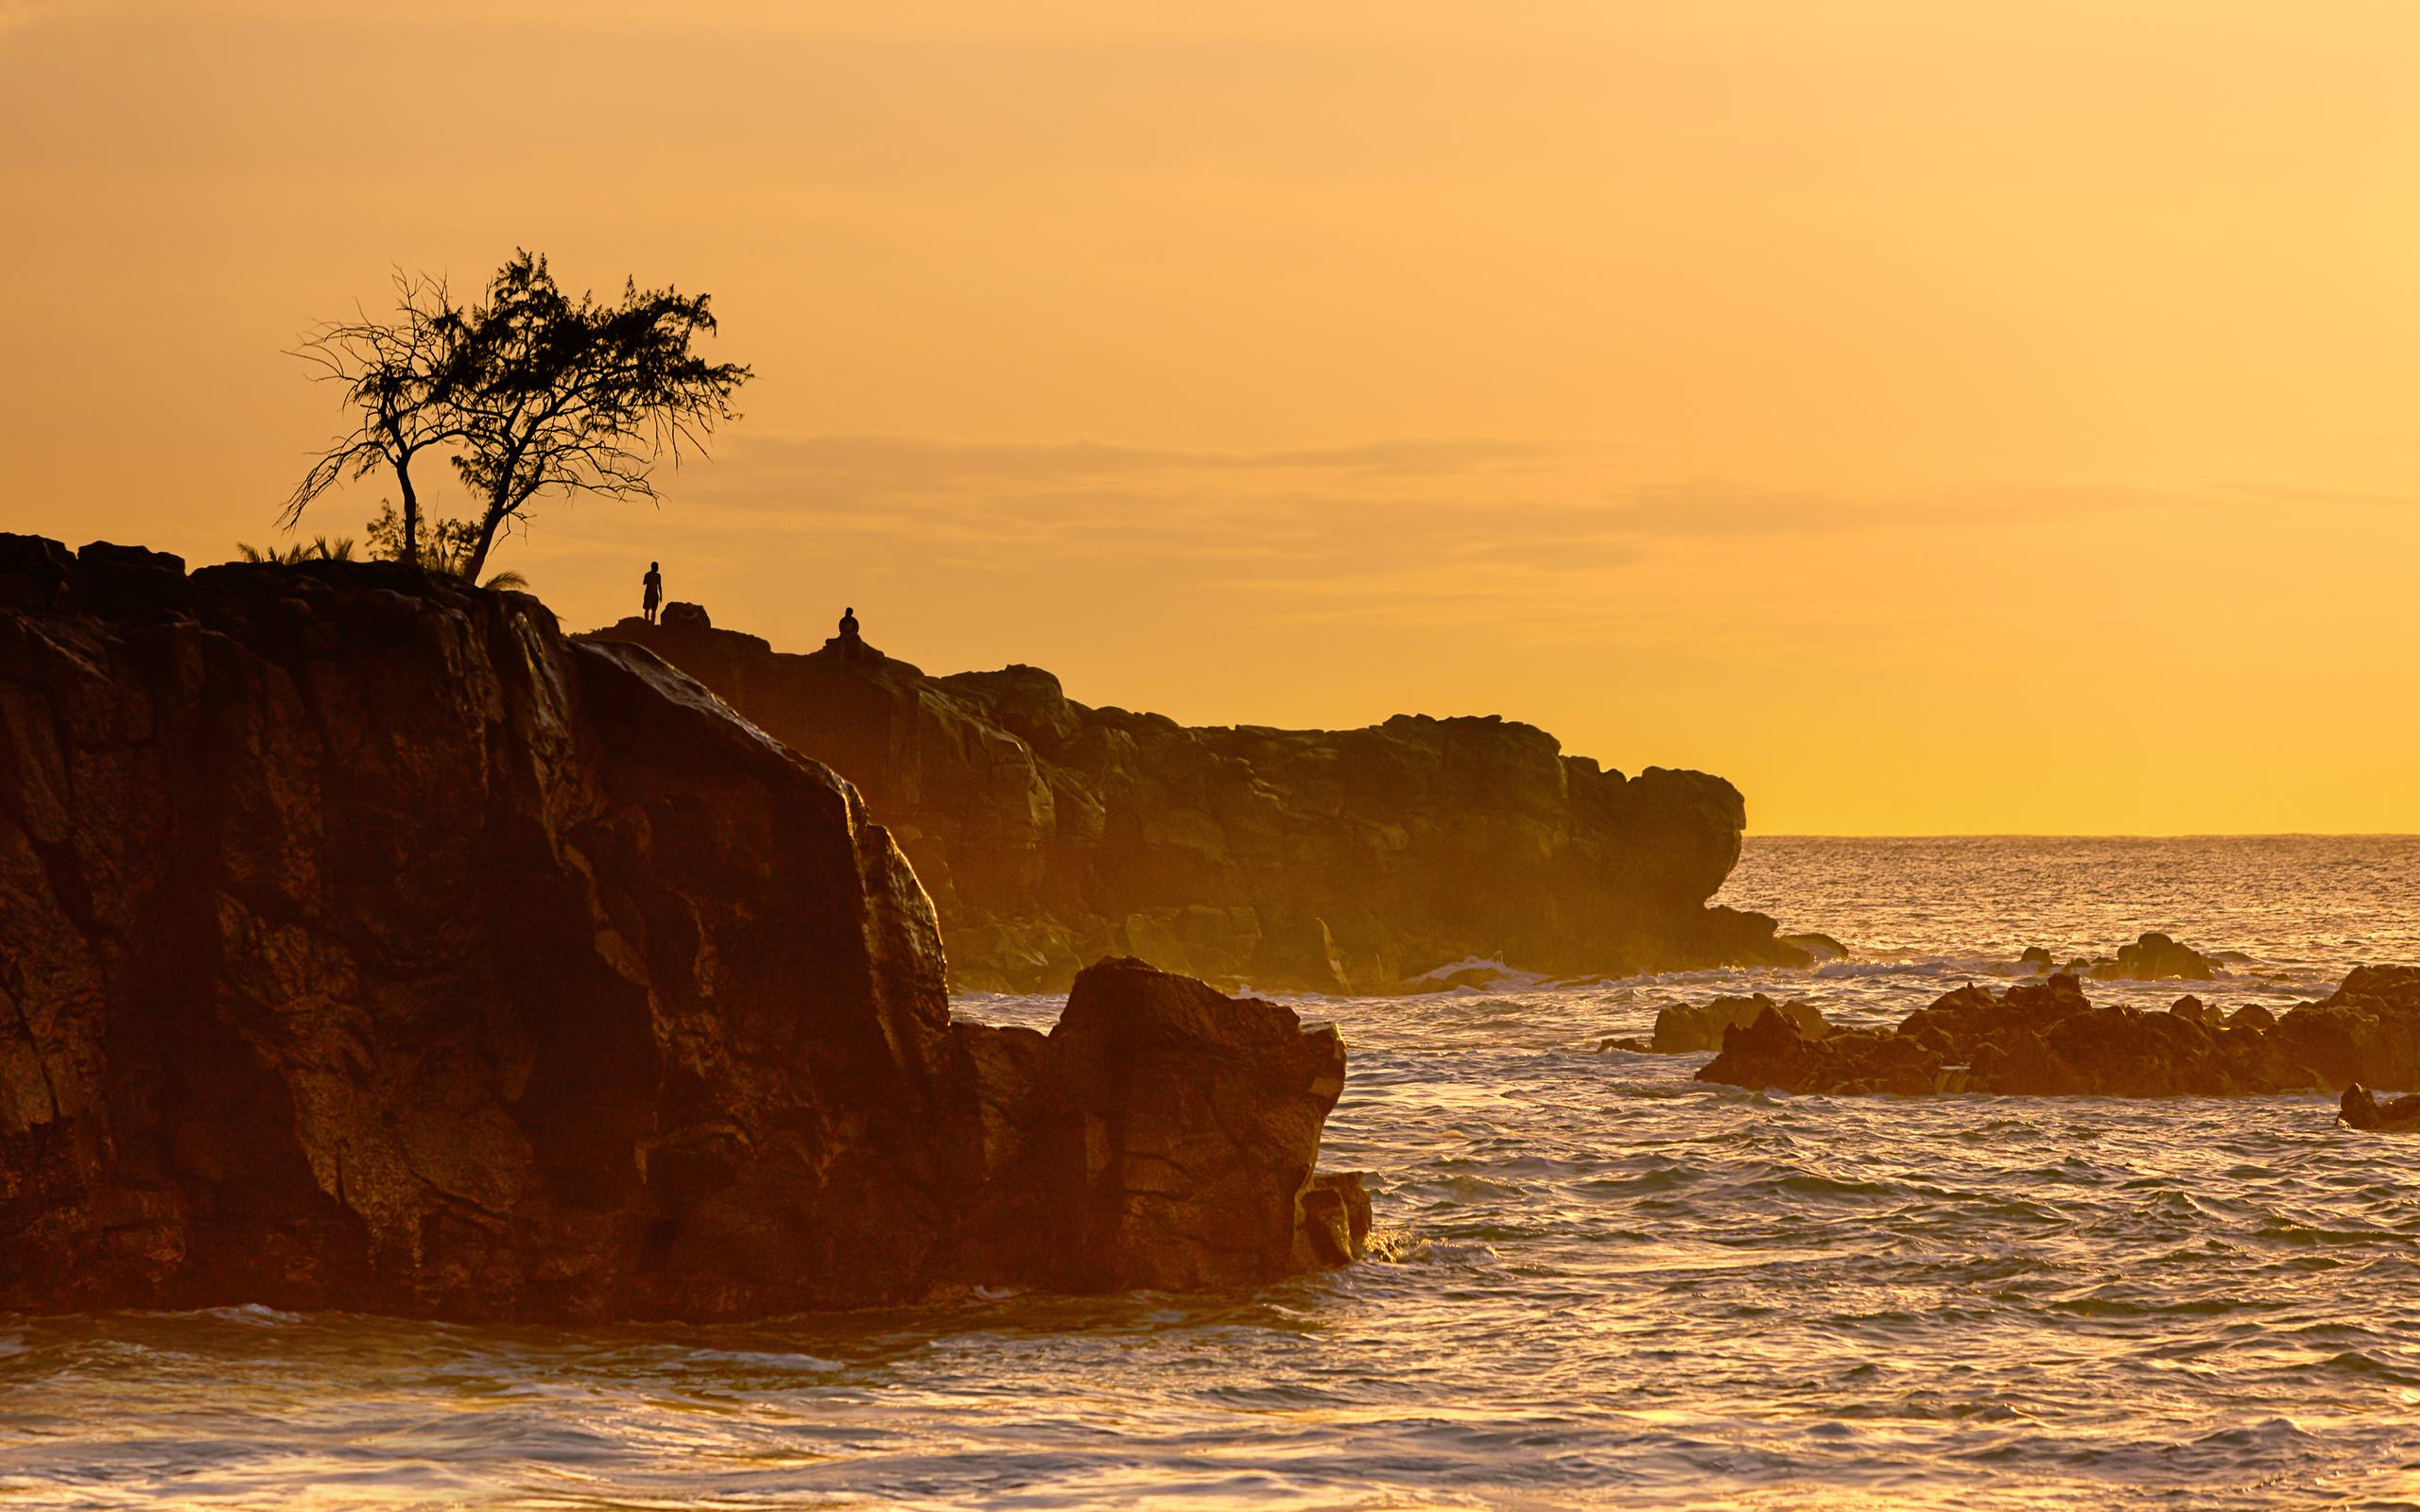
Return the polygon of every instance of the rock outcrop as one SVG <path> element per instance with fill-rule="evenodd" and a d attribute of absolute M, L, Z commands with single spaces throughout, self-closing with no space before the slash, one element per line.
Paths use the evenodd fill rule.
<path fill-rule="evenodd" d="M 1797 1092 L 1911 1094 L 1965 1091 L 2006 1094 L 2120 1096 L 2231 1095 L 2352 1087 L 2420 1090 L 2420 967 L 2357 968 L 2325 1002 L 2297 1005 L 2280 1018 L 2250 1005 L 2222 1020 L 2195 998 L 2183 999 L 2167 1012 L 2092 1005 L 2071 973 L 1994 993 L 1970 986 L 1945 995 L 1889 1031 L 1835 1029 L 1819 1039 L 1806 1037 L 1778 1010 L 1725 1032 L 1721 1052 L 1698 1074 L 1701 1080 Z"/>
<path fill-rule="evenodd" d="M 1264 1001 L 1229 999 L 1200 982 L 1125 958 L 1098 963 L 1078 975 L 1061 1021 L 1046 1038 L 1028 1029 L 958 1026 L 972 1060 L 987 1069 L 980 1084 L 1006 1088 L 1011 1095 L 985 1105 L 985 1191 L 1003 1196 L 970 1226 L 976 1253 L 960 1269 L 1081 1289 L 1195 1289 L 1256 1283 L 1357 1257 L 1370 1227 L 1369 1204 L 1356 1177 L 1313 1176 L 1321 1125 L 1343 1086 L 1344 1046 L 1332 1026 L 1305 1031 L 1292 1010 Z M 1292 1194 L 1292 1205 L 1271 1204 L 1270 1193 Z"/>
<path fill-rule="evenodd" d="M 2345 1090 L 2340 1102 L 2339 1120 L 2348 1127 L 2365 1131 L 2405 1131 L 2420 1129 L 2420 1095 L 2407 1095 L 2382 1104 L 2366 1089 L 2357 1084 Z"/>
<path fill-rule="evenodd" d="M 1727 1031 L 1753 1024 L 1768 1011 L 1781 1015 L 1798 1038 L 1810 1040 L 1823 1039 L 1832 1031 L 1815 1005 L 1800 1001 L 1778 1002 L 1760 992 L 1747 996 L 1723 996 L 1703 1005 L 1678 1005 L 1658 1011 L 1650 1040 L 1634 1045 L 1626 1041 L 1610 1042 L 1620 1048 L 1634 1048 L 1655 1054 L 1689 1054 L 1721 1049 Z"/>
<path fill-rule="evenodd" d="M 2114 959 L 2098 962 L 2089 971 L 2096 979 L 2151 981 L 2173 979 L 2204 981 L 2213 980 L 2222 974 L 2211 958 L 2163 933 L 2153 932 L 2142 934 L 2135 944 L 2121 947 Z"/>
<path fill-rule="evenodd" d="M 641 644 L 706 684 L 765 730 L 853 780 L 898 838 L 937 902 L 959 988 L 1033 990 L 1061 988 L 1086 960 L 1126 954 L 1215 981 L 1330 992 L 1411 990 L 1424 973 L 1462 959 L 1499 960 L 1525 971 L 1564 975 L 1740 964 L 1806 965 L 1806 951 L 1777 939 L 1770 918 L 1705 905 L 1737 862 L 1745 815 L 1740 794 L 1717 777 L 1651 767 L 1633 779 L 1564 753 L 1546 731 L 1502 719 L 1398 716 L 1374 728 L 1339 731 L 1182 727 L 1163 716 L 1073 703 L 1051 674 L 1028 666 L 933 678 L 853 638 L 806 655 L 778 653 L 757 637 L 677 623 L 668 610 L 661 627 L 629 619 L 593 638 Z"/>
<path fill-rule="evenodd" d="M 1104 970 L 1052 1035 L 951 1022 L 937 919 L 914 871 L 848 782 L 779 744 L 642 647 L 566 642 L 542 605 L 382 564 L 215 567 L 187 575 L 172 557 L 0 535 L 0 1311 L 256 1302 L 459 1317 L 724 1317 L 907 1299 L 964 1283 L 1076 1288 L 1247 1283 L 1350 1257 L 1367 1230 L 1367 1204 L 1353 1178 L 1313 1175 L 1321 1124 L 1342 1078 L 1341 1044 L 1286 1012 L 1129 966 Z"/>

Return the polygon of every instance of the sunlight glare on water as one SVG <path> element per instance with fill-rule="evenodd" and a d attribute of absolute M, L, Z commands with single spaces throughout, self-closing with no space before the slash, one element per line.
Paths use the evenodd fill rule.
<path fill-rule="evenodd" d="M 2040 943 L 2059 954 L 2104 954 L 2146 928 L 2250 957 L 2205 999 L 2290 1005 L 2363 961 L 2420 961 L 2420 841 L 1755 841 L 1723 898 L 1846 939 L 1858 955 L 1807 972 L 1711 972 L 1510 992 L 1302 1004 L 1344 1026 L 1353 1070 L 1327 1135 L 1326 1164 L 1371 1172 L 1382 1234 L 1373 1263 L 1239 1297 L 1068 1299 L 1019 1296 L 728 1328 L 480 1329 L 256 1310 L 0 1321 L 0 1507 L 389 1506 L 606 1507 L 1250 1505 L 1256 1507 L 2380 1507 L 2420 1504 L 2420 1142 L 2342 1132 L 2323 1096 L 2176 1101 L 1784 1098 L 1694 1083 L 1702 1059 L 1597 1052 L 1603 1036 L 1644 1033 L 1658 1007 L 1751 988 L 1811 999 L 1835 1020 L 1887 1022 Z M 969 1016 L 1046 1025 L 1055 999 L 968 998 Z M 2164 1006 L 2177 985 L 2094 984 L 2096 998 Z"/>

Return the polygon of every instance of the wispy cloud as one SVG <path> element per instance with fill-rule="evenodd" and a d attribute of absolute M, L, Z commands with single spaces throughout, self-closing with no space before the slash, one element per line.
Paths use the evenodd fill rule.
<path fill-rule="evenodd" d="M 2268 483 L 2238 484 L 2233 491 L 2246 499 L 2270 505 L 2328 505 L 2384 509 L 2420 509 L 2420 494 L 2350 490 L 2335 488 Z"/>
<path fill-rule="evenodd" d="M 780 437 L 735 435 L 711 462 L 663 480 L 685 538 L 720 543 L 732 564 L 812 557 L 976 581 L 1000 570 L 1056 584 L 1157 582 L 1269 622 L 1470 625 L 1548 638 L 1640 624 L 1680 592 L 1719 603 L 1744 562 L 1786 563 L 1863 533 L 2022 527 L 2057 515 L 2182 506 L 2181 497 L 2135 490 L 2031 488 L 1853 495 L 1718 480 L 1638 480 L 1617 448 L 1547 439 L 1386 440 L 1317 448 L 1236 453 L 1104 443 L 1007 444 L 875 436 Z M 581 522 L 600 544 L 662 529 L 654 522 L 598 511 Z"/>

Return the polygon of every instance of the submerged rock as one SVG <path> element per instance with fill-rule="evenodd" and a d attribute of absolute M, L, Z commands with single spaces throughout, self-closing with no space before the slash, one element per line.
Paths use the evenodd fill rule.
<path fill-rule="evenodd" d="M 1489 958 L 1528 975 L 1600 975 L 1730 964 L 1806 965 L 1808 950 L 1778 938 L 1771 918 L 1706 905 L 1737 862 L 1746 810 L 1737 790 L 1717 777 L 1651 767 L 1633 778 L 1564 753 L 1549 733 L 1507 719 L 1398 716 L 1372 728 L 1339 731 L 1183 727 L 1163 716 L 1074 703 L 1050 673 L 1028 666 L 936 678 L 859 642 L 804 655 L 778 653 L 759 638 L 673 622 L 626 620 L 594 638 L 642 644 L 705 683 L 758 726 L 857 782 L 875 818 L 892 827 L 937 902 L 959 988 L 1028 991 L 1063 988 L 1082 961 L 1127 954 L 1217 982 L 1327 992 L 1423 990 L 1440 966 Z"/>
<path fill-rule="evenodd" d="M 2166 1013 L 2091 1005 L 2075 976 L 2065 973 L 1996 995 L 1972 985 L 1943 996 L 1890 1031 L 1835 1029 L 1819 1040 L 1804 1037 L 1778 1012 L 1725 1034 L 1722 1053 L 1698 1074 L 1702 1080 L 1798 1092 L 1967 1091 L 2022 1095 L 2164 1096 L 2266 1093 L 2349 1086 L 2420 1088 L 2420 968 L 2361 968 L 2324 1003 L 2297 1006 L 2280 1019 L 2242 1010 L 2222 1024 L 2197 999 L 2186 998 Z"/>
<path fill-rule="evenodd" d="M 1107 970 L 1053 1035 L 951 1023 L 936 916 L 913 870 L 847 782 L 783 747 L 641 647 L 566 642 L 539 603 L 378 563 L 204 568 L 136 551 L 0 536 L 0 1311 L 264 1303 L 459 1317 L 724 1317 L 910 1299 L 956 1284 L 1224 1286 L 1331 1263 L 1367 1228 L 1352 1180 L 1311 1172 L 1344 1056 L 1333 1031 L 1303 1032 L 1288 1012 L 1127 966 Z"/>
<path fill-rule="evenodd" d="M 1818 932 L 1779 936 L 1782 943 L 1806 952 L 1813 965 L 1845 959 L 1851 954 L 1847 946 L 1833 936 Z"/>

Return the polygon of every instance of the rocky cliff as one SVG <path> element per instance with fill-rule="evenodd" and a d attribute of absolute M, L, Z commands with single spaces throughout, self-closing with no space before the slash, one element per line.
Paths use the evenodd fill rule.
<path fill-rule="evenodd" d="M 1806 965 L 1806 952 L 1775 938 L 1772 919 L 1705 905 L 1737 862 L 1745 817 L 1741 795 L 1719 777 L 1651 767 L 1632 779 L 1563 750 L 1547 731 L 1498 718 L 1395 717 L 1377 727 L 1338 731 L 1182 727 L 1165 716 L 1074 703 L 1050 673 L 1025 666 L 936 678 L 850 639 L 807 655 L 778 653 L 760 638 L 715 628 L 697 606 L 671 606 L 659 626 L 630 619 L 590 639 L 643 644 L 704 683 L 769 733 L 849 777 L 900 841 L 938 904 L 959 988 L 1059 989 L 1084 961 L 1124 954 L 1213 980 L 1325 991 L 1400 991 L 1436 969 L 1474 957 L 1550 973 L 1614 972 L 1738 963 Z"/>
<path fill-rule="evenodd" d="M 1231 1000 L 1127 962 L 1090 975 L 1052 1034 L 951 1022 L 936 916 L 913 871 L 850 784 L 771 739 L 641 647 L 568 643 L 541 605 L 376 563 L 206 568 L 134 549 L 0 535 L 0 1311 L 254 1301 L 468 1317 L 728 1316 L 910 1298 L 959 1283 L 1099 1287 L 1252 1283 L 1352 1256 L 1369 1221 L 1356 1182 L 1313 1175 L 1320 1126 L 1342 1082 L 1343 1046 L 1278 1005 Z"/>

